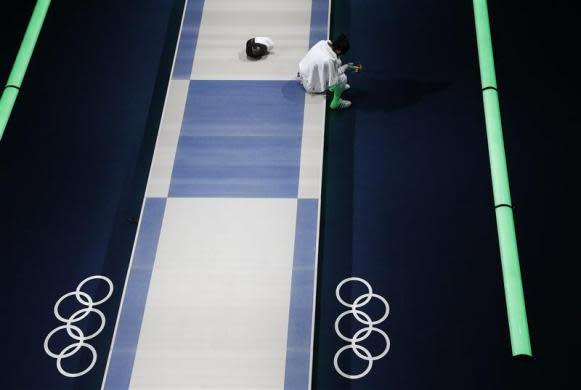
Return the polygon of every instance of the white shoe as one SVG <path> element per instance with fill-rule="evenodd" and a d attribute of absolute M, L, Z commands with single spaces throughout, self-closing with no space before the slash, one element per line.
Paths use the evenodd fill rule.
<path fill-rule="evenodd" d="M 352 102 L 347 100 L 341 99 L 340 100 L 338 107 L 335 109 L 338 110 L 345 109 L 350 107 L 352 103 L 350 103 Z"/>

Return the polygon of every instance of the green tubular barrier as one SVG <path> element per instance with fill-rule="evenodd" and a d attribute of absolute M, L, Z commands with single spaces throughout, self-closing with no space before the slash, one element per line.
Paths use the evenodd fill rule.
<path fill-rule="evenodd" d="M 3 135 L 14 105 L 23 80 L 35 46 L 47 13 L 51 0 L 38 0 L 35 7 L 14 63 L 0 99 L 0 141 Z"/>
<path fill-rule="evenodd" d="M 501 261 L 512 351 L 512 356 L 532 356 L 532 352 L 529 333 L 519 260 L 506 160 L 502 129 L 494 62 L 487 4 L 487 0 L 473 0 L 479 61 L 483 94 L 483 101 L 494 198 Z"/>

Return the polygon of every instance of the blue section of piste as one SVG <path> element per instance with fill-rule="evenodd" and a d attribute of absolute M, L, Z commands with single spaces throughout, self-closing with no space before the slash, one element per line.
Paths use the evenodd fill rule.
<path fill-rule="evenodd" d="M 294 254 L 291 288 L 291 298 L 289 314 L 285 376 L 285 390 L 300 390 L 308 388 L 311 350 L 311 344 L 314 284 L 316 261 L 318 209 L 319 201 L 315 199 L 297 199 L 297 212 Z"/>
<path fill-rule="evenodd" d="M 114 342 L 105 381 L 105 389 L 125 389 L 129 388 L 132 370 L 145 307 L 146 300 L 154 265 L 166 203 L 166 198 L 146 198 L 142 214 L 139 233 L 132 261 L 131 268 L 125 291 Z"/>
<path fill-rule="evenodd" d="M 175 59 L 174 68 L 172 78 L 182 80 L 189 80 L 191 75 L 192 68 L 202 14 L 204 4 L 204 0 L 187 0 L 187 3 L 183 19 L 182 27 L 179 39 L 179 44 Z"/>
<path fill-rule="evenodd" d="M 309 47 L 311 47 L 319 41 L 322 40 L 326 40 L 328 37 L 328 28 L 329 6 L 330 0 L 312 0 L 311 17 L 310 34 L 309 43 Z"/>
<path fill-rule="evenodd" d="M 295 81 L 199 81 L 191 81 L 171 181 L 169 197 L 279 197 L 294 198 L 298 193 L 299 167 L 304 105 L 304 91 Z"/>

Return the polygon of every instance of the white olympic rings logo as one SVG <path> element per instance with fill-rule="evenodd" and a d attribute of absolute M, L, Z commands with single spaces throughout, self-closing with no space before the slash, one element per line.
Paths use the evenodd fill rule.
<path fill-rule="evenodd" d="M 386 355 L 390 348 L 390 340 L 387 334 L 382 330 L 373 326 L 382 322 L 388 317 L 390 308 L 388 303 L 382 296 L 373 293 L 371 285 L 362 278 L 352 277 L 345 279 L 338 284 L 336 290 L 336 297 L 341 304 L 349 309 L 339 315 L 335 322 L 335 331 L 340 338 L 349 343 L 338 350 L 334 357 L 334 366 L 337 372 L 342 376 L 348 379 L 358 379 L 363 377 L 371 371 L 374 361 L 380 359 Z M 338 364 L 339 356 L 348 349 L 352 349 L 356 356 L 368 362 L 367 366 L 364 371 L 358 374 L 349 374 L 344 372 Z M 368 292 L 361 295 L 351 303 L 346 302 L 340 295 L 340 290 L 344 284 L 356 281 L 362 283 L 367 288 Z M 381 353 L 375 356 L 366 348 L 358 343 L 369 337 L 373 331 L 384 337 L 385 343 L 385 348 Z M 355 319 L 366 327 L 358 330 L 351 338 L 344 335 L 340 330 L 339 324 L 343 318 L 349 314 L 353 315 Z M 372 320 L 368 314 L 359 309 L 368 304 L 374 297 L 382 302 L 385 307 L 385 312 L 383 316 L 376 320 Z"/>
<path fill-rule="evenodd" d="M 78 377 L 83 375 L 90 371 L 96 363 L 97 357 L 97 353 L 94 347 L 85 341 L 95 338 L 105 327 L 106 320 L 104 314 L 99 310 L 94 307 L 103 303 L 109 299 L 113 292 L 113 283 L 108 277 L 97 275 L 84 279 L 77 287 L 75 291 L 67 293 L 60 298 L 56 303 L 54 307 L 54 314 L 56 318 L 65 324 L 52 330 L 46 337 L 44 341 L 44 351 L 51 357 L 56 359 L 56 365 L 59 372 L 66 377 Z M 73 373 L 66 371 L 62 366 L 62 360 L 71 357 L 84 347 L 92 353 L 92 360 L 88 367 L 79 372 Z M 90 295 L 82 291 L 83 285 L 92 280 L 101 280 L 107 283 L 109 290 L 105 297 L 97 301 L 93 301 Z M 76 341 L 62 349 L 59 353 L 52 352 L 49 346 L 49 341 L 53 335 L 62 330 L 66 330 L 66 334 Z M 73 324 L 86 318 L 91 313 L 96 313 L 100 319 L 101 323 L 98 329 L 89 335 L 85 335 L 79 326 Z M 65 299 L 74 296 L 78 302 L 86 307 L 79 310 L 74 313 L 68 318 L 63 317 L 58 310 L 60 305 Z"/>

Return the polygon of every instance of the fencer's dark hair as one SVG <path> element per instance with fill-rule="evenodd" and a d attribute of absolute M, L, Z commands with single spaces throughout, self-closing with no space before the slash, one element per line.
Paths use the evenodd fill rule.
<path fill-rule="evenodd" d="M 338 50 L 343 54 L 347 53 L 349 50 L 350 46 L 348 38 L 343 34 L 341 34 L 332 40 L 332 45 L 333 49 Z"/>

